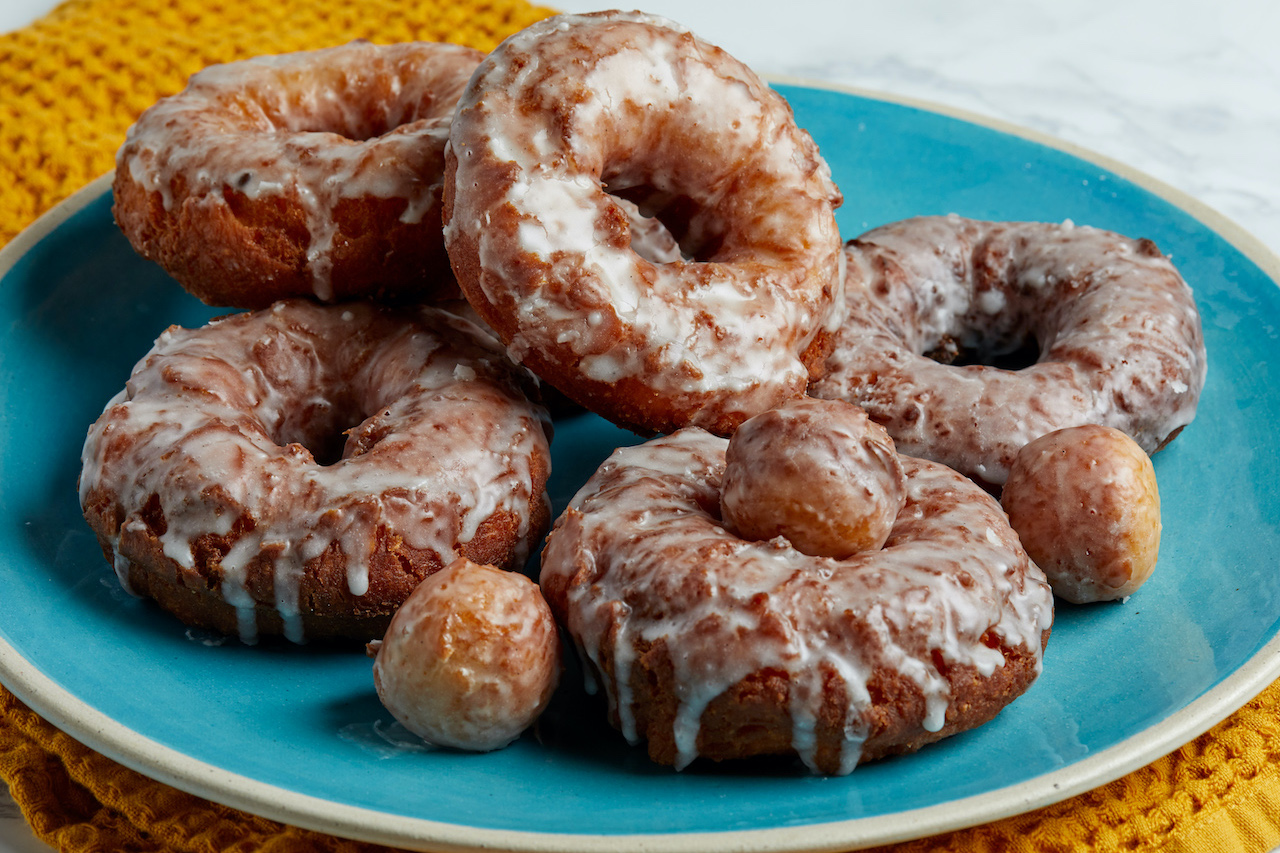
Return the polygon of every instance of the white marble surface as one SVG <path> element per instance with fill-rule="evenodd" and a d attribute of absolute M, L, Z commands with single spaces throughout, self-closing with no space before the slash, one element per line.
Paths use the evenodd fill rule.
<path fill-rule="evenodd" d="M 1244 227 L 1274 252 L 1280 253 L 1280 53 L 1274 46 L 1280 31 L 1280 4 L 1271 0 L 898 0 L 876 3 L 846 0 L 651 0 L 641 8 L 677 19 L 764 73 L 828 81 L 938 103 L 1038 130 L 1128 164 L 1195 197 Z M 0 788 L 0 853 L 26 853 L 41 847 L 14 827 L 23 827 Z M 0 0 L 0 31 L 26 25 L 55 4 L 49 0 Z M 570 0 L 553 4 L 570 12 L 600 8 L 597 3 Z"/>

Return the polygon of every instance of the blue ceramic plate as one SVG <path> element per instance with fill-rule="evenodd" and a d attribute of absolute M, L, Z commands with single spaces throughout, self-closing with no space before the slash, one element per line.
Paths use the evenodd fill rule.
<path fill-rule="evenodd" d="M 1125 604 L 1059 609 L 1041 680 L 991 724 L 909 756 L 866 766 L 843 778 L 818 778 L 788 765 L 694 766 L 680 773 L 654 765 L 606 726 L 600 705 L 572 678 L 537 730 L 498 754 L 469 755 L 407 747 L 374 696 L 368 660 L 359 653 L 271 643 L 252 648 L 189 631 L 170 617 L 122 593 L 78 512 L 75 486 L 84 431 L 163 327 L 201 322 L 213 314 L 131 250 L 112 224 L 108 183 L 101 179 L 35 225 L 1 253 L 0 428 L 0 680 L 27 702 L 84 742 L 145 773 L 215 800 L 303 826 L 402 846 L 536 850 L 799 850 L 882 843 L 974 824 L 1047 804 L 1122 775 L 1197 736 L 1280 676 L 1279 464 L 1276 339 L 1280 318 L 1277 259 L 1220 217 L 1128 170 L 1027 134 L 919 107 L 810 86 L 778 84 L 821 147 L 846 195 L 839 222 L 846 236 L 910 215 L 949 213 L 990 219 L 1071 220 L 1153 239 L 1180 264 L 1200 303 L 1210 355 L 1210 375 L 1197 420 L 1155 461 L 1164 503 L 1164 537 L 1156 576 Z M 560 506 L 613 447 L 636 439 L 589 415 L 558 424 L 553 495 Z"/>

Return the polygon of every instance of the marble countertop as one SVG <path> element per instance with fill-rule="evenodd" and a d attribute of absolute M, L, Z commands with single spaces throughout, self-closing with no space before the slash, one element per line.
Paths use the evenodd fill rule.
<path fill-rule="evenodd" d="M 1280 253 L 1280 57 L 1273 44 L 1280 31 L 1280 5 L 1266 0 L 1084 0 L 903 0 L 875 3 L 846 0 L 648 0 L 645 10 L 675 18 L 767 75 L 807 78 L 926 101 L 1027 127 L 1124 163 L 1183 191 L 1236 222 L 1274 252 Z M 0 786 L 0 853 L 36 850 L 4 794 Z M 0 4 L 0 32 L 25 25 L 55 6 L 54 0 L 6 0 Z M 552 4 L 567 11 L 588 11 L 599 4 L 572 0 Z"/>

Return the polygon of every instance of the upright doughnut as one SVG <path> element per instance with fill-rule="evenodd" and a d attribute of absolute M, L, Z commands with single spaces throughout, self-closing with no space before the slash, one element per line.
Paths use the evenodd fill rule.
<path fill-rule="evenodd" d="M 936 460 L 991 486 L 1003 485 L 1017 451 L 1034 439 L 1059 428 L 1093 423 L 1127 432 L 1148 454 L 1162 447 L 1193 419 L 1207 370 L 1200 318 L 1190 289 L 1168 258 L 1149 240 L 1134 240 L 1099 229 L 1062 224 L 985 222 L 951 216 L 916 218 L 880 227 L 850 242 L 846 248 L 848 313 L 823 377 L 810 388 L 813 396 L 851 401 L 888 429 L 901 452 Z M 988 362 L 1028 346 L 1035 348 L 1035 363 L 1015 370 L 984 364 L 948 364 L 929 356 L 945 350 Z"/>
<path fill-rule="evenodd" d="M 519 567 L 550 521 L 544 488 L 550 465 L 545 414 L 523 394 L 532 382 L 503 356 L 495 341 L 464 320 L 431 308 L 391 310 L 362 303 L 328 307 L 297 299 L 257 312 L 233 315 L 197 329 L 169 328 L 88 432 L 79 487 L 82 510 L 124 586 L 189 622 L 253 641 L 261 634 L 282 634 L 293 640 L 331 636 L 368 640 L 382 635 L 392 614 L 421 579 L 462 557 L 505 567 Z"/>
<path fill-rule="evenodd" d="M 359 298 L 414 301 L 456 292 L 440 232 L 443 151 L 457 98 L 483 54 L 467 47 L 431 43 L 375 44 L 357 41 L 340 47 L 250 59 L 206 68 L 193 76 L 184 91 L 159 101 L 140 116 L 117 155 L 114 215 L 137 252 L 161 265 L 192 294 L 212 305 L 259 308 L 286 297 L 313 296 L 325 301 Z"/>
<path fill-rule="evenodd" d="M 615 452 L 582 488 L 556 524 L 542 556 L 541 586 L 548 602 L 608 694 L 611 720 L 632 743 L 646 740 L 653 760 L 681 768 L 699 756 L 718 760 L 793 754 L 819 773 L 848 773 L 861 761 L 913 750 L 947 735 L 985 723 L 1025 690 L 1038 674 L 1054 610 L 1043 574 L 1030 562 L 996 501 L 970 480 L 936 463 L 904 457 L 897 471 L 880 468 L 877 476 L 903 477 L 905 499 L 901 504 L 872 499 L 895 514 L 885 545 L 835 559 L 806 554 L 782 536 L 762 541 L 742 539 L 721 516 L 727 442 L 695 427 Z"/>
<path fill-rule="evenodd" d="M 842 199 L 812 139 L 796 126 L 789 105 L 744 65 L 671 21 L 640 13 L 612 12 L 549 18 L 511 37 L 484 60 L 460 101 L 446 153 L 445 239 L 455 272 L 467 297 L 519 361 L 570 397 L 617 423 L 651 433 L 693 424 L 726 434 L 747 417 L 803 395 L 810 376 L 820 370 L 840 313 L 839 238 L 832 211 Z M 634 243 L 631 210 L 624 202 L 633 202 L 643 216 L 657 218 L 678 242 L 684 257 L 658 256 Z"/>

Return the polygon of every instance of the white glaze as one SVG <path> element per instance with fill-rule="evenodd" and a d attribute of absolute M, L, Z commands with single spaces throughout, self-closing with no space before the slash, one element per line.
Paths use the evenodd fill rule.
<path fill-rule="evenodd" d="M 798 754 L 812 766 L 813 725 L 822 704 L 822 667 L 841 674 L 850 704 L 840 770 L 847 772 L 857 765 L 866 728 L 863 716 L 871 701 L 866 682 L 874 669 L 888 667 L 913 681 L 925 696 L 927 712 L 918 724 L 929 732 L 942 727 L 951 689 L 934 664 L 934 649 L 950 664 L 969 664 L 988 675 L 1005 663 L 1001 653 L 979 642 L 988 630 L 1039 659 L 1043 632 L 1052 625 L 1052 597 L 1041 573 L 1030 563 L 996 503 L 973 484 L 943 466 L 904 457 L 908 500 L 884 549 L 838 561 L 801 554 L 782 539 L 751 543 L 734 537 L 706 508 L 718 506 L 726 441 L 693 427 L 640 446 L 616 451 L 577 494 L 549 537 L 543 556 L 541 583 L 550 598 L 564 594 L 567 628 L 598 673 L 607 673 L 601 655 L 611 657 L 613 676 L 603 681 L 625 737 L 638 740 L 629 677 L 636 646 L 662 639 L 673 652 L 674 688 L 680 704 L 674 735 L 679 748 L 678 767 L 693 761 L 702 712 L 713 699 L 754 671 L 778 668 L 790 677 L 792 740 Z M 876 641 L 863 645 L 850 640 L 855 625 L 862 625 Z"/>
<path fill-rule="evenodd" d="M 523 396 L 516 375 L 489 338 L 468 322 L 429 307 L 393 315 L 360 303 L 332 309 L 297 301 L 250 314 L 235 315 L 194 330 L 170 328 L 134 370 L 123 395 L 114 399 L 91 429 L 85 443 L 80 488 L 81 506 L 104 491 L 111 495 L 123 520 L 119 531 L 97 531 L 121 559 L 142 559 L 122 533 L 147 531 L 143 508 L 156 495 L 166 526 L 155 534 L 180 572 L 196 572 L 195 544 L 204 534 L 233 535 L 236 540 L 220 561 L 217 576 L 224 599 L 241 613 L 241 638 L 254 640 L 254 607 L 273 607 L 284 620 L 290 639 L 301 640 L 299 588 L 303 572 L 326 551 L 336 547 L 346 562 L 347 588 L 357 598 L 369 589 L 368 563 L 380 525 L 446 566 L 486 519 L 500 512 L 517 519 L 521 542 L 527 535 L 533 496 L 532 459 L 549 460 L 543 413 Z M 246 571 L 265 557 L 275 580 L 271 600 L 257 601 L 248 589 Z M 347 431 L 341 460 L 320 464 L 308 449 Z M 235 533 L 235 524 L 250 519 L 254 528 Z"/>
<path fill-rule="evenodd" d="M 225 190 L 233 189 L 253 200 L 276 196 L 302 208 L 309 233 L 307 257 L 317 298 L 332 298 L 330 255 L 338 232 L 331 213 L 342 200 L 367 197 L 405 199 L 401 221 L 416 224 L 440 204 L 443 150 L 457 94 L 480 55 L 457 45 L 414 43 L 388 45 L 354 42 L 339 47 L 262 57 L 208 67 L 192 76 L 185 90 L 152 105 L 130 129 L 117 157 L 117 167 L 148 191 L 159 194 L 167 211 L 179 205 L 226 206 Z"/>
<path fill-rule="evenodd" d="M 609 13 L 604 16 L 564 16 L 535 25 L 508 40 L 484 61 L 461 101 L 446 156 L 457 162 L 446 245 L 474 245 L 480 279 L 461 284 L 519 359 L 534 353 L 553 363 L 577 365 L 583 376 L 603 386 L 636 379 L 662 398 L 698 398 L 692 423 L 710 424 L 725 417 L 760 411 L 798 395 L 808 373 L 798 357 L 839 310 L 838 239 L 830 209 L 841 198 L 809 136 L 795 127 L 788 107 L 744 66 L 667 20 L 638 13 Z M 682 241 L 686 255 L 698 257 L 703 242 L 717 245 L 709 259 L 655 262 L 647 248 L 612 239 L 617 194 L 638 187 L 649 197 L 685 196 L 699 209 Z M 515 329 L 504 328 L 496 307 L 510 303 Z M 584 326 L 581 318 L 594 312 L 613 321 Z"/>
<path fill-rule="evenodd" d="M 1016 452 L 1031 440 L 1060 427 L 1096 423 L 1122 429 L 1150 453 L 1193 419 L 1208 367 L 1199 317 L 1190 289 L 1169 260 L 1150 245 L 1086 226 L 1033 223 L 989 223 L 949 216 L 908 219 L 870 231 L 846 247 L 848 315 L 827 365 L 829 373 L 810 388 L 813 396 L 853 401 L 888 429 L 901 452 L 934 459 L 992 484 L 1003 483 Z M 1029 337 L 1040 346 L 1039 363 L 1015 372 L 982 365 L 947 366 L 923 355 L 951 338 L 983 359 L 1014 351 Z"/>

